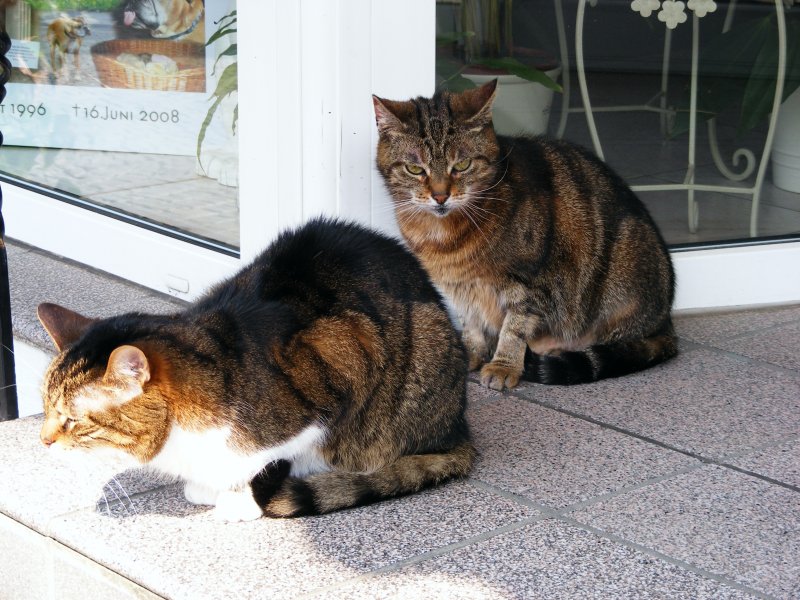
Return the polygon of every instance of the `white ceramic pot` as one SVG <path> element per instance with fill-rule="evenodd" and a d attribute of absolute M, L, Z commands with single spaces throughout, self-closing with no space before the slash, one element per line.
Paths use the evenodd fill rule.
<path fill-rule="evenodd" d="M 800 89 L 798 89 L 782 103 L 776 128 L 776 134 L 773 142 L 772 153 L 772 169 L 774 185 L 782 189 L 800 194 Z"/>
<path fill-rule="evenodd" d="M 492 110 L 494 130 L 501 135 L 512 135 L 527 134 L 534 135 L 547 133 L 554 91 L 538 83 L 526 80 L 514 75 L 500 75 L 466 74 L 462 75 L 477 85 L 481 85 L 494 79 L 498 79 L 497 91 Z M 545 72 L 551 79 L 556 80 L 562 70 L 560 66 Z"/>

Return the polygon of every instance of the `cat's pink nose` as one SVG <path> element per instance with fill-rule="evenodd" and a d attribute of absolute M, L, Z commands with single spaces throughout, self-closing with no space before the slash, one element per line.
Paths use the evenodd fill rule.
<path fill-rule="evenodd" d="M 55 439 L 43 433 L 40 437 L 43 444 L 47 447 L 49 447 L 54 443 Z"/>
<path fill-rule="evenodd" d="M 432 196 L 435 201 L 439 204 L 441 205 L 445 203 L 448 199 L 450 195 L 449 193 L 445 192 L 443 193 L 433 193 Z"/>

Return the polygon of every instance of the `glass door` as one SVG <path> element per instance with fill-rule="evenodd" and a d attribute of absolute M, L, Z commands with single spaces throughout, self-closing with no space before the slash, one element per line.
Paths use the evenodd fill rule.
<path fill-rule="evenodd" d="M 495 127 L 505 127 L 507 133 L 546 134 L 567 139 L 594 150 L 625 178 L 650 210 L 672 251 L 678 277 L 677 309 L 797 301 L 800 297 L 800 159 L 797 143 L 800 138 L 800 77 L 800 12 L 779 2 L 726 4 L 696 3 L 694 10 L 679 3 L 597 3 L 584 0 L 437 0 L 437 86 L 456 90 L 475 85 L 487 77 L 501 77 L 495 109 Z M 522 94 L 510 92 L 525 87 L 532 89 L 521 107 L 510 103 Z M 772 107 L 777 82 L 780 96 L 780 119 Z M 691 92 L 693 79 L 697 92 L 693 101 Z"/>
<path fill-rule="evenodd" d="M 9 57 L 13 66 L 4 103 L 0 107 L 0 126 L 6 139 L 0 154 L 0 178 L 4 183 L 8 236 L 178 295 L 188 295 L 204 283 L 203 270 L 216 277 L 236 264 L 241 251 L 237 76 L 237 17 L 235 0 L 128 0 L 17 0 L 3 3 L 2 24 L 13 41 Z M 192 269 L 181 265 L 199 261 L 209 266 Z"/>

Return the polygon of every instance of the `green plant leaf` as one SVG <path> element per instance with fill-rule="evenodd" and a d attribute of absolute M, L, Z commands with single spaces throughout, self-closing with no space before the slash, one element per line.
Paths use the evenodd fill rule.
<path fill-rule="evenodd" d="M 541 84 L 550 89 L 557 92 L 563 92 L 562 87 L 542 71 L 533 67 L 528 66 L 513 58 L 509 57 L 501 58 L 484 58 L 474 61 L 473 64 L 478 65 L 492 69 L 504 70 L 523 79 Z"/>
<path fill-rule="evenodd" d="M 232 34 L 237 32 L 237 28 L 232 26 L 231 27 L 223 28 L 216 31 L 212 34 L 208 40 L 205 45 L 208 46 L 226 35 Z"/>
<path fill-rule="evenodd" d="M 196 156 L 199 162 L 200 161 L 201 151 L 201 147 L 205 137 L 207 129 L 213 119 L 213 117 L 223 98 L 221 97 L 217 97 L 209 109 L 201 125 L 198 135 L 196 150 Z M 201 167 L 202 169 L 202 162 Z"/>
<path fill-rule="evenodd" d="M 454 43 L 461 42 L 475 36 L 475 32 L 471 31 L 462 32 L 458 31 L 450 33 L 437 35 L 436 40 L 436 46 L 445 46 Z"/>
<path fill-rule="evenodd" d="M 238 89 L 238 63 L 230 63 L 223 71 L 217 83 L 217 85 L 213 95 L 219 97 L 225 97 Z"/>
<path fill-rule="evenodd" d="M 196 150 L 196 154 L 198 161 L 200 160 L 201 148 L 203 142 L 208 128 L 217 110 L 223 99 L 238 89 L 238 70 L 237 63 L 232 63 L 225 68 L 220 76 L 215 90 L 212 95 L 214 102 L 210 107 L 201 125 L 198 135 Z M 238 104 L 234 112 L 234 129 L 238 120 Z"/>
<path fill-rule="evenodd" d="M 702 120 L 714 117 L 730 108 L 739 107 L 738 133 L 742 133 L 759 125 L 771 113 L 776 82 L 778 50 L 777 45 L 777 19 L 774 13 L 758 19 L 740 22 L 728 32 L 716 36 L 705 48 L 701 49 L 698 89 L 698 119 Z M 798 13 L 787 12 L 787 64 L 783 100 L 800 86 L 800 21 L 788 18 Z M 689 94 L 687 90 L 679 106 L 674 126 L 670 133 L 671 138 L 689 130 Z"/>
<path fill-rule="evenodd" d="M 227 49 L 219 54 L 216 59 L 213 66 L 212 71 L 212 75 L 214 75 L 218 64 L 220 59 L 224 56 L 237 56 L 237 44 L 231 44 Z"/>

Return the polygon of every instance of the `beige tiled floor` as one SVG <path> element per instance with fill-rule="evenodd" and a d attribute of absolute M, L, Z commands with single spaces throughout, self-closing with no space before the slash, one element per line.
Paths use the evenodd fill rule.
<path fill-rule="evenodd" d="M 800 594 L 800 373 L 795 361 L 800 305 L 768 309 L 676 316 L 682 351 L 675 360 L 633 376 L 571 388 L 526 384 L 503 394 L 469 383 L 469 418 L 481 457 L 471 477 L 422 494 L 316 518 L 221 524 L 204 508 L 187 504 L 179 487 L 133 472 L 119 473 L 112 467 L 77 470 L 47 454 L 38 440 L 39 416 L 0 424 L 0 553 L 0 581 L 5 582 L 0 594 L 16 598 L 88 597 L 139 598 L 158 596 L 177 599 L 294 597 L 311 598 L 797 598 Z M 171 312 L 181 305 L 124 282 L 104 279 L 25 247 L 11 246 L 11 277 L 16 335 L 30 343 L 42 343 L 33 314 L 45 274 L 69 267 L 76 275 L 60 279 L 59 293 L 88 314 L 108 314 L 134 308 Z M 95 294 L 72 293 L 81 288 L 97 290 Z M 760 350 L 769 338 L 769 352 Z"/>

